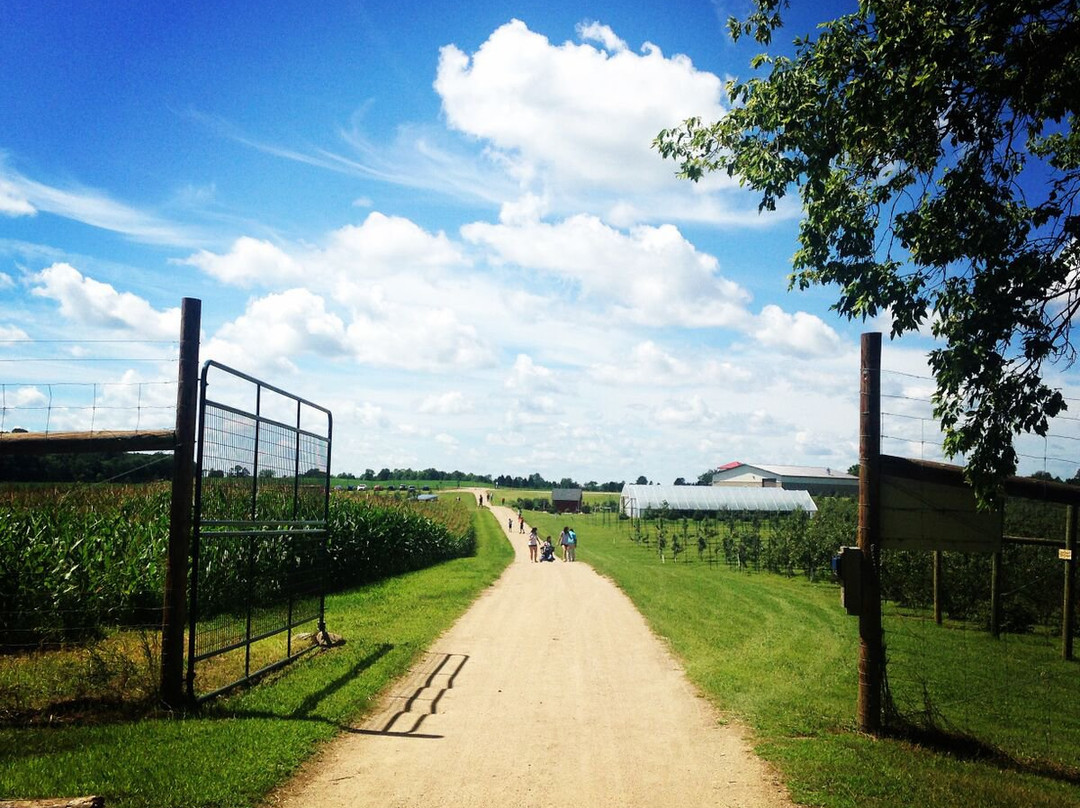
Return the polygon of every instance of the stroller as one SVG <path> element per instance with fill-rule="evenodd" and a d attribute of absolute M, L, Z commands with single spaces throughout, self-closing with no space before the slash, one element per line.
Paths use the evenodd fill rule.
<path fill-rule="evenodd" d="M 540 549 L 540 556 L 539 561 L 543 562 L 548 561 L 555 561 L 554 548 L 550 541 L 551 540 L 545 540 Z"/>

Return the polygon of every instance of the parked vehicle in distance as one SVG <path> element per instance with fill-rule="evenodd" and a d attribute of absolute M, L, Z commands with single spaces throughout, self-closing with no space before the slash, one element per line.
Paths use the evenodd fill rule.
<path fill-rule="evenodd" d="M 357 486 L 357 490 L 361 491 L 365 491 L 368 489 L 367 488 L 366 484 L 361 484 Z"/>

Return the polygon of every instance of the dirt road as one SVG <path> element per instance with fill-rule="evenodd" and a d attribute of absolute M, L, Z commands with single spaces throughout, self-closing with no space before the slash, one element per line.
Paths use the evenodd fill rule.
<path fill-rule="evenodd" d="M 698 697 L 661 641 L 654 636 L 627 597 L 583 562 L 531 563 L 515 517 L 510 537 L 517 557 L 501 577 L 390 692 L 381 711 L 332 743 L 291 783 L 271 798 L 270 804 L 287 808 L 390 807 L 568 806 L 772 808 L 791 805 L 781 785 L 749 749 L 739 728 L 721 722 L 708 703 Z M 505 532 L 512 513 L 509 508 L 491 508 Z"/>

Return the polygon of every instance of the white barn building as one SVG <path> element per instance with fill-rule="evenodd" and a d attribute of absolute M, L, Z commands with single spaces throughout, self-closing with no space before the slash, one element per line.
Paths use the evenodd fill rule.
<path fill-rule="evenodd" d="M 842 495 L 858 496 L 858 477 L 832 468 L 783 465 L 755 465 L 739 462 L 733 462 L 720 467 L 713 475 L 712 487 L 733 487 L 776 488 L 792 491 L 806 491 L 815 496 Z"/>

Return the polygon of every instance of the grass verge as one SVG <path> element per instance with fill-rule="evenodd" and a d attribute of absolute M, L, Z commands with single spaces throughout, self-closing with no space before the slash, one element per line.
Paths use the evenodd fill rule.
<path fill-rule="evenodd" d="M 1060 808 L 1080 806 L 1080 700 L 1036 693 L 1018 708 L 1036 724 L 1050 712 L 1078 730 L 1055 734 L 1054 763 L 1045 766 L 1026 759 L 1021 752 L 1002 756 L 956 746 L 950 754 L 910 740 L 868 737 L 855 729 L 857 625 L 840 609 L 836 587 L 768 574 L 749 574 L 697 561 L 661 564 L 656 553 L 634 544 L 616 522 L 605 526 L 600 516 L 549 515 L 530 511 L 525 518 L 545 535 L 556 535 L 564 523 L 573 526 L 579 537 L 578 557 L 615 581 L 634 602 L 656 633 L 665 638 L 692 680 L 719 709 L 753 728 L 757 752 L 777 766 L 795 799 L 801 803 L 836 808 L 957 808 L 976 805 L 986 808 Z M 1076 681 L 1077 664 L 1051 660 L 1053 649 L 1015 641 L 1004 651 L 1012 656 L 1012 668 L 1045 664 Z M 950 645 L 950 631 L 937 631 L 932 649 L 923 645 L 922 653 L 936 655 L 935 668 L 960 675 L 969 651 Z M 1001 680 L 999 691 L 984 694 L 988 702 L 1003 698 L 1011 683 Z"/>
<path fill-rule="evenodd" d="M 321 744 L 373 706 L 380 692 L 404 673 L 416 657 L 467 609 L 479 592 L 491 584 L 510 561 L 514 553 L 489 512 L 476 513 L 477 552 L 474 557 L 456 560 L 330 597 L 327 602 L 327 627 L 346 638 L 345 646 L 308 657 L 256 687 L 202 709 L 199 713 L 100 725 L 0 729 L 0 799 L 22 799 L 93 794 L 104 795 L 110 808 L 179 807 L 239 808 L 256 804 L 271 789 L 283 781 Z"/>

